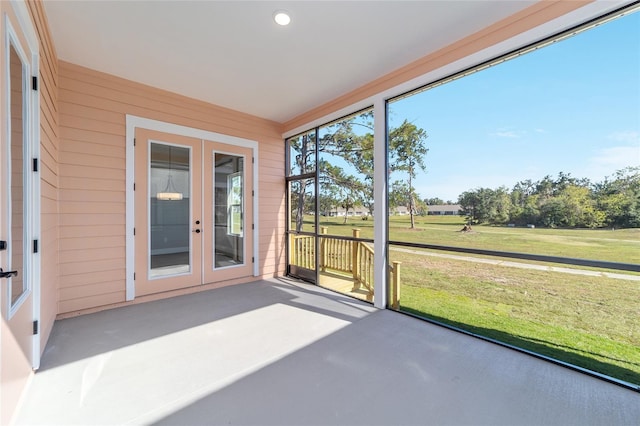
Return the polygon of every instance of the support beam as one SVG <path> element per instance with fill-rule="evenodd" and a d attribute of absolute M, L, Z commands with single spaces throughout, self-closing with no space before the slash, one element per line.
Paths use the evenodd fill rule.
<path fill-rule="evenodd" d="M 374 283 L 375 287 L 374 306 L 384 310 L 387 306 L 388 294 L 388 271 L 387 250 L 388 232 L 387 179 L 386 126 L 386 102 L 382 96 L 375 98 L 374 105 L 374 254 Z"/>

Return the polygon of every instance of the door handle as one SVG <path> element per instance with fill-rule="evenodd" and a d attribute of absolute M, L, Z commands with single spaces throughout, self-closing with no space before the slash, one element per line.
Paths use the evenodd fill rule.
<path fill-rule="evenodd" d="M 201 231 L 200 229 L 194 229 L 193 232 L 198 233 L 202 232 Z"/>
<path fill-rule="evenodd" d="M 8 278 L 13 277 L 11 276 L 17 277 L 18 273 L 18 271 L 10 271 L 4 272 L 2 268 L 0 268 L 0 278 Z"/>

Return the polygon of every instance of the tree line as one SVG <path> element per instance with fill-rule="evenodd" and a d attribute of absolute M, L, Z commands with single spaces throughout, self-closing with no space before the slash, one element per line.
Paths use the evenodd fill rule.
<path fill-rule="evenodd" d="M 478 188 L 462 192 L 457 201 L 470 224 L 529 225 L 548 227 L 573 227 L 588 228 L 611 227 L 617 228 L 640 227 L 640 167 L 627 167 L 597 183 L 562 172 L 556 178 L 547 175 L 539 181 L 523 180 L 510 189 L 504 186 L 497 188 Z M 339 208 L 344 209 L 346 223 L 348 212 L 361 205 L 374 214 L 373 193 L 373 113 L 369 111 L 325 126 L 322 136 L 311 132 L 289 140 L 293 174 L 311 177 L 291 182 L 291 216 L 296 230 L 301 231 L 305 212 L 314 212 L 316 203 L 313 175 L 317 176 L 319 187 L 317 198 L 320 214 L 326 214 Z M 415 189 L 415 179 L 420 171 L 426 171 L 426 159 L 428 152 L 426 142 L 428 135 L 425 130 L 406 120 L 388 131 L 388 149 L 389 207 L 405 206 L 410 216 L 410 227 L 415 227 L 414 215 L 427 215 L 429 205 L 453 203 L 437 198 L 421 198 Z M 346 168 L 331 162 L 337 157 L 347 164 Z"/>
<path fill-rule="evenodd" d="M 502 186 L 496 189 L 486 188 L 478 188 L 463 192 L 458 199 L 462 211 L 469 223 L 479 224 L 504 225 L 508 224 L 571 228 L 598 228 L 602 227 L 625 228 L 640 227 L 640 167 L 627 167 L 616 172 L 601 182 L 593 183 L 584 178 L 574 178 L 569 173 L 560 172 L 556 179 L 548 175 L 539 181 L 525 180 L 518 182 L 512 189 Z"/>

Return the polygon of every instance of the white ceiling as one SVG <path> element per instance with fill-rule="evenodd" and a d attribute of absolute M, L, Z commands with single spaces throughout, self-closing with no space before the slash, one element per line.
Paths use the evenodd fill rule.
<path fill-rule="evenodd" d="M 526 0 L 416 1 L 91 1 L 49 1 L 44 4 L 58 55 L 62 60 L 275 121 L 284 122 L 296 116 L 479 30 L 534 3 Z M 280 27 L 273 22 L 272 15 L 278 9 L 288 10 L 293 20 L 288 27 Z"/>

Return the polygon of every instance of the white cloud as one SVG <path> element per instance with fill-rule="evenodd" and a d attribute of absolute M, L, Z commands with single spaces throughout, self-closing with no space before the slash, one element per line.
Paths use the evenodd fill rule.
<path fill-rule="evenodd" d="M 501 128 L 503 129 L 499 129 L 495 132 L 489 135 L 494 136 L 506 138 L 519 138 L 522 136 L 523 132 Z"/>
<path fill-rule="evenodd" d="M 595 156 L 590 159 L 591 164 L 595 166 L 609 167 L 618 170 L 630 166 L 640 166 L 640 143 L 635 146 L 618 146 L 606 148 L 599 150 Z"/>
<path fill-rule="evenodd" d="M 640 145 L 640 132 L 634 131 L 622 131 L 620 132 L 614 132 L 607 136 L 607 139 L 612 140 L 618 142 L 627 143 L 635 145 Z"/>

